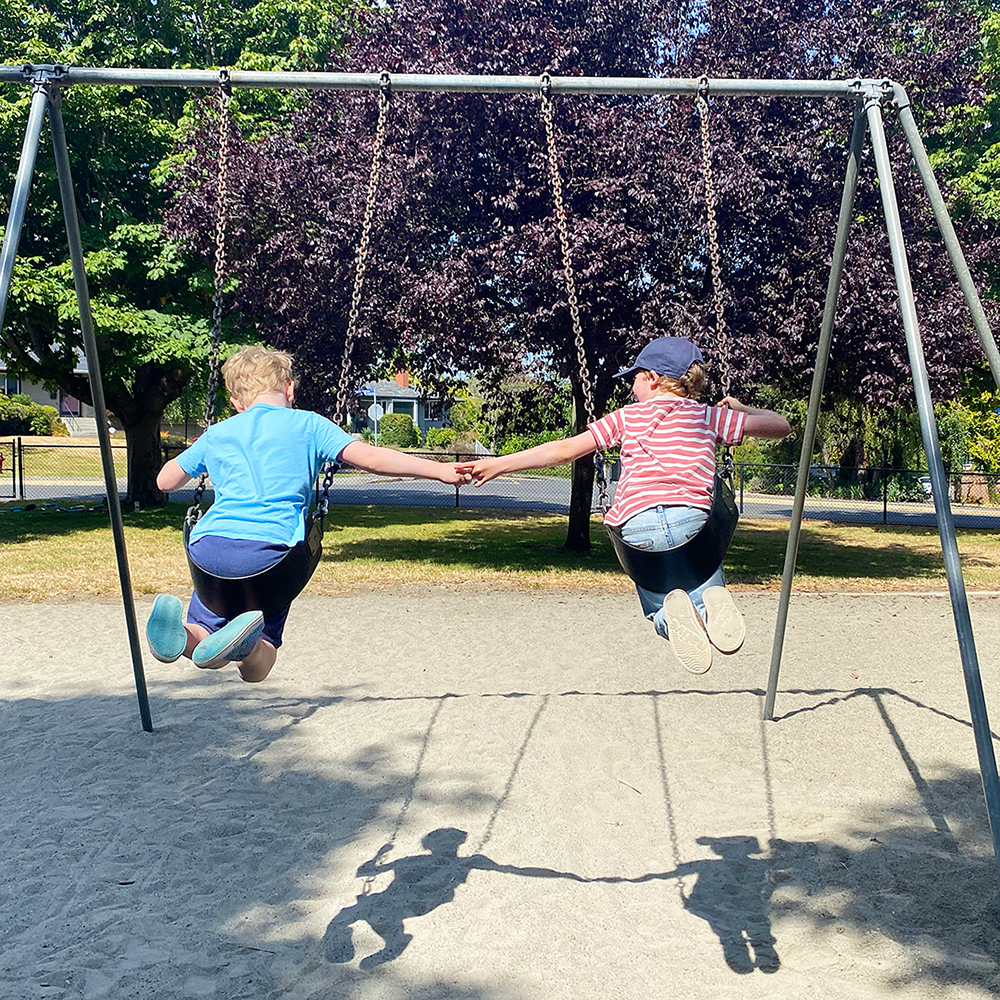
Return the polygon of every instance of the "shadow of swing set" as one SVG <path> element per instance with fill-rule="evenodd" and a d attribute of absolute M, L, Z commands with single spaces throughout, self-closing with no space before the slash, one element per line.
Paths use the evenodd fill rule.
<path fill-rule="evenodd" d="M 380 95 L 380 128 L 374 144 L 377 154 L 388 91 L 538 94 L 542 100 L 551 161 L 555 160 L 550 98 L 554 95 L 688 95 L 707 105 L 708 97 L 842 98 L 853 106 L 853 125 L 791 517 L 763 718 L 772 720 L 810 465 L 829 357 L 862 153 L 867 136 L 874 154 L 940 538 L 996 860 L 1000 875 L 1000 786 L 928 380 L 885 131 L 883 107 L 895 108 L 961 287 L 995 384 L 1000 388 L 1000 354 L 931 166 L 905 89 L 885 78 L 827 80 L 697 79 L 406 74 L 288 73 L 244 71 L 98 68 L 30 65 L 0 67 L 0 82 L 31 87 L 32 101 L 0 256 L 0 329 L 3 322 L 43 124 L 48 115 L 97 427 L 142 728 L 152 729 L 114 465 L 61 103 L 65 87 L 133 85 L 217 90 L 224 96 L 232 88 L 371 91 Z M 571 311 L 583 382 L 588 382 L 573 284 L 558 171 L 552 177 Z M 347 392 L 353 329 L 348 330 L 339 396 Z M 360 290 L 365 256 L 360 252 L 354 292 Z"/>
<path fill-rule="evenodd" d="M 834 887 L 856 893 L 865 882 L 864 855 L 817 841 L 787 841 L 777 836 L 766 721 L 761 716 L 759 735 L 768 841 L 763 848 L 757 835 L 698 836 L 694 842 L 711 850 L 711 856 L 683 862 L 660 701 L 686 695 L 765 697 L 762 689 L 732 689 L 723 691 L 571 691 L 543 694 L 504 692 L 479 693 L 478 698 L 538 698 L 502 788 L 474 846 L 463 850 L 470 833 L 454 827 L 438 827 L 420 838 L 424 852 L 392 857 L 422 776 L 425 758 L 445 702 L 470 696 L 448 694 L 389 697 L 365 696 L 364 701 L 420 700 L 434 703 L 405 793 L 387 842 L 355 871 L 363 883 L 353 902 L 343 906 L 328 923 L 322 941 L 324 957 L 332 964 L 347 964 L 356 958 L 355 926 L 366 923 L 383 942 L 379 949 L 361 957 L 358 966 L 364 972 L 397 959 L 413 940 L 404 923 L 455 901 L 456 891 L 476 872 L 536 879 L 555 879 L 585 885 L 674 883 L 682 909 L 707 923 L 717 939 L 726 965 L 737 975 L 777 973 L 782 963 L 772 925 L 772 897 L 778 885 L 791 881 L 817 892 Z M 536 730 L 552 698 L 649 698 L 660 785 L 673 868 L 634 874 L 587 875 L 545 867 L 501 864 L 484 853 L 497 820 L 511 794 Z M 932 822 L 935 834 L 946 837 L 956 851 L 955 837 L 925 777 L 920 772 L 885 704 L 890 698 L 967 728 L 971 724 L 890 687 L 852 690 L 816 689 L 807 692 L 822 699 L 802 711 L 821 711 L 857 697 L 871 702 L 912 778 L 922 807 Z M 991 879 L 981 866 L 970 866 L 965 873 L 969 900 L 988 897 L 981 887 Z M 886 925 L 903 937 L 913 929 L 904 916 L 897 922 L 890 918 Z M 918 888 L 927 871 L 914 869 L 907 883 Z M 330 699 L 311 703 L 311 708 L 330 707 Z M 954 932 L 960 938 L 966 925 L 960 920 Z M 943 923 L 949 925 L 955 914 L 942 914 Z M 955 875 L 952 859 L 947 859 L 951 876 Z"/>

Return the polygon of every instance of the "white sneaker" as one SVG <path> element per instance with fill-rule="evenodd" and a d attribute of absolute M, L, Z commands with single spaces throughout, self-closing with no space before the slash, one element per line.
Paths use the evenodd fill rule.
<path fill-rule="evenodd" d="M 706 589 L 702 594 L 707 614 L 707 632 L 709 639 L 716 649 L 724 653 L 733 653 L 741 647 L 745 638 L 745 626 L 744 619 L 727 589 L 723 586 L 714 586 Z"/>
<path fill-rule="evenodd" d="M 689 672 L 700 674 L 707 672 L 712 664 L 712 647 L 700 615 L 686 592 L 678 588 L 665 596 L 663 606 L 670 644 L 675 654 Z"/>

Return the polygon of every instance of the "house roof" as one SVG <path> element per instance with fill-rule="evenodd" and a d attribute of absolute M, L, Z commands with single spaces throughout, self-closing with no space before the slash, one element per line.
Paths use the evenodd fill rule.
<path fill-rule="evenodd" d="M 82 350 L 76 349 L 77 360 L 76 365 L 73 370 L 74 374 L 83 375 L 88 375 L 88 370 L 86 356 Z M 4 359 L 0 356 L 0 373 L 4 373 L 9 370 L 14 372 L 19 375 L 22 374 L 15 368 L 10 368 Z M 33 352 L 29 352 L 34 358 L 35 356 Z"/>
<path fill-rule="evenodd" d="M 416 400 L 420 398 L 421 394 L 411 386 L 402 387 L 393 381 L 385 380 L 381 380 L 368 383 L 358 391 L 358 395 L 373 395 L 377 398 Z"/>

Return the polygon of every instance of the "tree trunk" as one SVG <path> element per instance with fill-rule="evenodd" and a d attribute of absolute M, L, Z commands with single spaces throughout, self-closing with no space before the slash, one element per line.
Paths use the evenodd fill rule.
<path fill-rule="evenodd" d="M 594 473 L 593 456 L 586 456 L 572 463 L 572 482 L 568 531 L 565 546 L 567 550 L 577 552 L 587 552 L 592 548 L 590 535 Z"/>
<path fill-rule="evenodd" d="M 137 502 L 142 506 L 163 506 L 166 498 L 156 485 L 156 476 L 162 464 L 160 433 L 161 418 L 166 406 L 180 395 L 189 378 L 189 373 L 178 367 L 150 362 L 139 367 L 134 374 L 130 391 L 120 386 L 106 387 L 107 402 L 125 431 L 127 447 L 128 469 L 127 503 L 132 504 Z"/>
<path fill-rule="evenodd" d="M 138 420 L 131 422 L 122 421 L 126 437 L 128 471 L 126 504 L 131 505 L 137 502 L 143 507 L 165 505 L 165 495 L 156 485 L 156 477 L 162 463 L 160 436 L 160 420 L 162 412 L 147 410 L 138 414 Z"/>

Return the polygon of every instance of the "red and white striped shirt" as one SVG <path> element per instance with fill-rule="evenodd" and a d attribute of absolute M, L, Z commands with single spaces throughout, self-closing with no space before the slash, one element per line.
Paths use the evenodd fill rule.
<path fill-rule="evenodd" d="M 711 406 L 682 397 L 657 395 L 614 411 L 588 426 L 599 448 L 605 450 L 617 444 L 621 445 L 621 474 L 613 503 L 604 518 L 609 525 L 620 525 L 639 512 L 661 505 L 681 505 L 710 510 L 715 470 L 715 444 L 737 445 L 743 437 L 746 415 L 741 411 Z"/>

